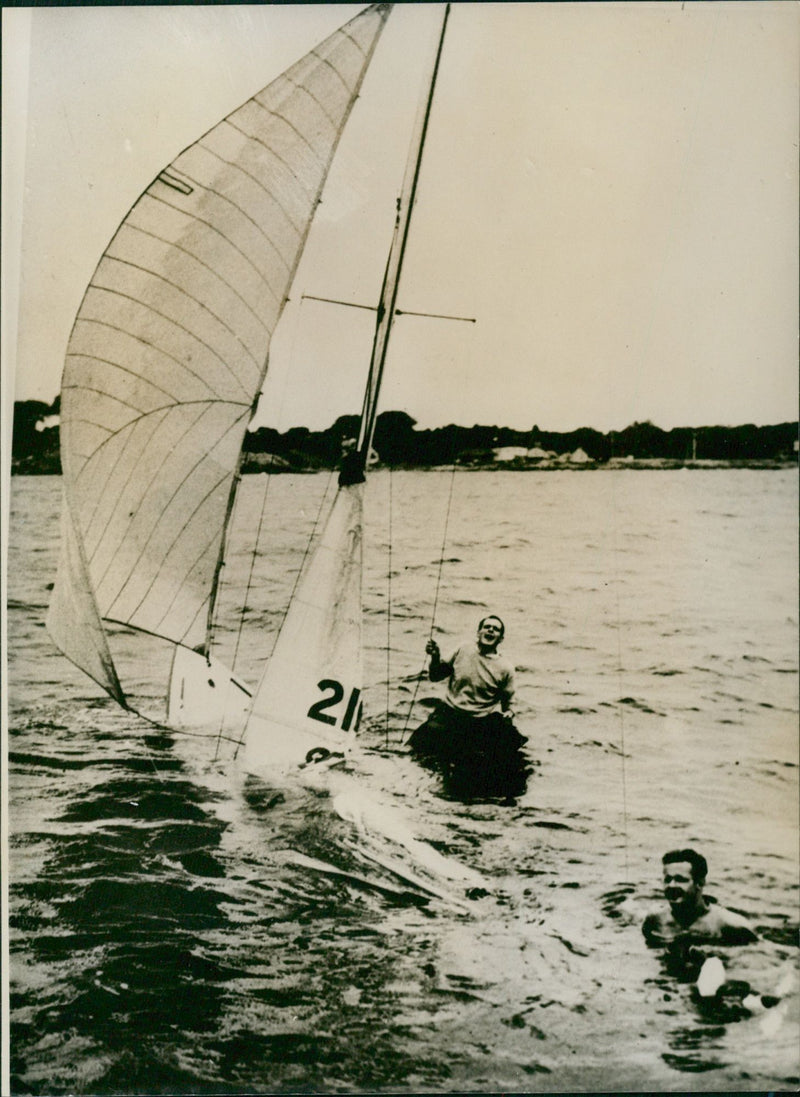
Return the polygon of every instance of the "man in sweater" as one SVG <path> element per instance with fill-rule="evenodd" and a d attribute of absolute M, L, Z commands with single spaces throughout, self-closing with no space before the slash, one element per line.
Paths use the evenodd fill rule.
<path fill-rule="evenodd" d="M 479 621 L 476 639 L 458 646 L 447 659 L 443 659 L 438 645 L 432 638 L 426 645 L 426 652 L 430 656 L 429 677 L 432 682 L 447 681 L 445 700 L 437 702 L 429 719 L 411 735 L 410 746 L 420 760 L 449 765 L 476 763 L 486 769 L 496 769 L 499 761 L 518 749 L 526 740 L 514 726 L 511 705 L 515 690 L 513 664 L 497 650 L 505 635 L 505 626 L 499 617 L 491 615 Z"/>

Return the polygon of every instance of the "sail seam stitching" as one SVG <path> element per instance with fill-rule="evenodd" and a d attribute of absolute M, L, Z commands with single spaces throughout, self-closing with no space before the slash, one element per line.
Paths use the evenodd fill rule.
<path fill-rule="evenodd" d="M 186 574 L 187 578 L 209 552 L 214 545 L 217 535 L 215 532 L 211 538 L 205 545 L 202 550 L 196 557 L 191 567 L 187 570 Z M 208 603 L 207 596 L 199 605 L 189 625 L 184 629 L 181 638 L 183 640 L 190 635 L 195 622 Z M 166 619 L 168 618 L 176 600 L 182 592 L 182 584 L 180 584 L 173 597 L 169 605 L 158 622 L 158 627 L 161 627 Z M 224 476 L 204 498 L 199 506 L 195 509 L 195 514 L 200 511 L 210 495 L 224 482 L 225 478 Z M 183 528 L 170 547 L 170 551 L 177 542 L 179 538 L 185 531 L 186 527 Z M 152 586 L 155 582 L 155 577 L 153 583 L 142 600 L 142 603 L 149 593 Z"/>
<path fill-rule="evenodd" d="M 74 417 L 66 421 L 62 426 L 70 426 L 74 424 L 83 423 L 105 432 L 110 438 L 115 432 L 110 428 L 102 425 L 94 420 L 82 417 Z M 96 452 L 96 449 L 89 452 L 92 453 Z M 104 443 L 109 439 L 104 439 Z M 97 446 L 97 449 L 102 448 Z"/>
<path fill-rule="evenodd" d="M 209 185 L 201 182 L 187 172 L 182 169 L 184 175 L 194 183 L 197 188 L 215 196 L 236 210 L 251 223 L 271 247 L 289 273 L 290 266 L 271 237 L 267 234 L 262 226 L 239 204 Z M 182 208 L 173 206 L 172 208 Z M 151 194 L 152 198 L 156 196 Z M 172 204 L 164 202 L 168 205 Z"/>
<path fill-rule="evenodd" d="M 311 51 L 311 55 L 315 57 L 323 65 L 328 67 L 335 75 L 347 93 L 348 99 L 353 93 L 353 89 L 349 87 L 342 74 L 333 62 L 328 57 L 321 55 L 316 49 Z"/>
<path fill-rule="evenodd" d="M 124 584 L 119 590 L 109 607 L 110 611 L 117 605 L 126 588 L 130 583 L 134 573 L 146 551 L 158 527 L 169 513 L 169 509 L 179 495 L 182 489 L 202 464 L 197 461 L 190 469 L 179 484 L 151 530 L 135 562 L 129 572 Z M 185 532 L 192 520 L 199 512 L 207 500 L 227 478 L 229 474 L 227 470 L 213 485 L 203 498 L 198 506 L 193 509 L 189 518 L 180 529 L 164 553 L 158 565 L 158 570 L 144 594 L 130 616 L 136 614 L 152 590 L 155 583 L 160 576 L 168 556 L 181 536 Z"/>
<path fill-rule="evenodd" d="M 126 424 L 113 430 L 106 428 L 92 420 L 81 418 L 68 418 L 67 423 L 84 422 L 96 426 L 100 429 L 108 430 L 115 435 L 121 432 L 128 426 L 153 414 L 171 409 L 191 407 L 197 405 L 215 406 L 219 405 L 246 408 L 250 408 L 252 403 L 236 400 L 230 400 L 219 397 L 186 401 L 174 399 L 169 403 L 146 410 L 138 408 L 140 414 Z M 72 384 L 63 385 L 61 390 L 78 390 L 95 391 L 112 399 L 119 399 L 110 394 L 89 386 Z M 107 363 L 113 366 L 116 363 Z"/>
<path fill-rule="evenodd" d="M 199 264 L 234 294 L 252 315 L 258 324 L 267 334 L 271 334 L 269 327 L 258 314 L 251 304 L 245 299 L 231 283 L 201 258 L 178 243 L 151 232 L 130 222 L 127 227 L 162 243 L 181 252 Z"/>
<path fill-rule="evenodd" d="M 107 358 L 78 351 L 68 351 L 66 357 L 75 359 L 82 358 L 122 371 L 161 393 L 175 403 L 181 402 L 175 395 L 140 373 Z M 78 384 L 66 384 L 62 388 L 73 388 L 77 389 L 89 387 Z"/>
<path fill-rule="evenodd" d="M 272 200 L 283 215 L 287 223 L 298 236 L 302 236 L 302 231 L 280 200 L 269 187 L 265 186 L 263 182 L 258 179 L 248 170 L 222 156 L 209 146 L 202 143 L 199 147 L 222 163 L 251 180 L 260 190 Z"/>
<path fill-rule="evenodd" d="M 206 226 L 227 242 L 250 266 L 272 295 L 276 303 L 279 305 L 280 297 L 270 283 L 265 274 L 247 253 L 235 243 L 235 241 L 210 221 L 201 217 L 197 213 L 188 211 L 179 206 L 167 201 L 164 197 L 147 191 L 147 197 L 166 206 L 195 222 Z M 281 260 L 286 265 L 274 244 L 256 224 L 256 226 Z M 213 193 L 222 198 L 217 192 L 207 188 L 203 188 L 209 193 Z M 231 203 L 245 216 L 248 216 L 235 203 Z M 202 186 L 198 182 L 197 186 Z"/>
<path fill-rule="evenodd" d="M 203 405 L 206 409 L 219 405 L 246 408 L 249 406 L 239 402 L 214 400 L 175 403 L 155 408 L 143 413 L 109 434 L 109 437 L 103 440 L 102 444 L 89 453 L 82 455 L 88 461 L 112 440 L 130 428 L 131 440 L 137 427 L 152 417 L 161 416 L 161 421 L 172 412 L 180 409 Z M 100 497 L 100 490 L 96 493 L 98 497 L 96 505 L 83 530 L 83 537 L 88 539 Z M 108 473 L 104 486 L 108 484 L 119 462 L 125 455 L 126 444 L 117 457 Z M 83 419 L 68 420 L 68 423 L 83 422 L 102 430 L 107 429 L 91 420 Z M 134 464 L 129 473 L 126 482 L 120 490 L 127 487 L 136 468 Z M 156 421 L 154 431 L 161 424 Z M 190 424 L 187 430 L 191 430 L 194 424 Z M 83 469 L 77 478 L 81 477 Z"/>
<path fill-rule="evenodd" d="M 359 42 L 350 32 L 346 27 L 340 29 L 340 37 L 347 39 L 358 51 L 365 59 L 368 55 Z"/>
<path fill-rule="evenodd" d="M 85 323 L 105 327 L 136 340 L 173 362 L 200 383 L 204 385 L 214 397 L 222 399 L 214 388 L 202 377 L 179 358 L 135 332 L 111 323 L 106 320 L 81 315 L 77 318 L 75 326 L 77 328 L 78 323 Z M 131 373 L 135 376 L 142 376 L 117 363 L 111 363 Z M 106 292 L 113 292 L 100 287 L 93 287 Z M 67 357 L 75 352 L 68 352 Z M 209 347 L 209 351 L 215 352 Z"/>
<path fill-rule="evenodd" d="M 296 171 L 289 162 L 259 136 L 249 132 L 230 118 L 226 118 L 225 123 L 248 140 L 258 144 L 289 172 L 295 181 L 304 189 L 310 200 L 313 198 L 313 193 L 304 180 Z M 257 104 L 260 110 L 266 110 L 261 104 Z"/>
<path fill-rule="evenodd" d="M 277 118 L 290 128 L 295 135 L 305 144 L 319 166 L 325 166 L 325 161 L 320 155 L 306 136 L 287 118 L 281 113 L 262 103 L 258 97 L 254 97 L 252 102 L 256 102 L 261 109 L 271 116 Z"/>
<path fill-rule="evenodd" d="M 121 404 L 125 407 L 140 413 L 128 422 L 133 422 L 140 418 L 143 409 L 135 405 L 124 399 L 102 389 L 90 385 L 80 384 L 64 384 L 62 387 L 62 393 L 65 391 L 74 391 L 93 392 L 105 398 Z M 164 407 L 175 406 L 176 402 L 173 400 L 169 405 L 160 405 L 158 408 L 150 410 L 160 410 Z M 89 420 L 82 420 L 85 422 L 92 422 Z M 99 427 L 101 424 L 95 424 Z M 77 420 L 70 420 L 74 422 Z"/>
<path fill-rule="evenodd" d="M 260 373 L 260 363 L 251 350 L 237 333 L 207 305 L 175 282 L 153 271 L 149 267 L 143 266 L 128 259 L 106 253 L 105 259 L 112 261 L 141 272 L 163 283 L 196 304 L 225 329 L 239 344 Z M 228 366 L 229 371 L 246 393 L 247 390 L 231 366 Z M 151 307 L 147 301 L 139 301 L 147 308 Z M 110 292 L 118 292 L 114 287 Z M 106 285 L 99 288 L 109 289 Z"/>
<path fill-rule="evenodd" d="M 286 76 L 287 81 L 299 92 L 304 93 L 317 107 L 334 131 L 338 130 L 338 125 L 333 121 L 322 103 L 312 91 L 308 87 L 300 85 L 287 73 Z"/>
<path fill-rule="evenodd" d="M 143 416 L 129 424 L 130 428 L 131 442 L 135 432 L 142 423 L 152 427 L 151 431 L 145 440 L 147 444 L 168 415 L 167 409 L 159 409 L 158 417 L 153 413 L 152 423 L 148 421 L 149 416 Z M 99 510 L 102 497 L 102 491 L 98 489 L 94 507 L 83 532 L 84 541 L 87 542 L 92 534 L 92 528 Z M 121 448 L 116 459 L 107 473 L 103 488 L 104 490 L 111 481 L 128 448 L 128 443 Z M 128 470 L 128 474 L 123 485 L 121 485 L 118 499 L 122 496 L 129 486 L 137 467 L 137 462 L 133 462 Z M 103 536 L 106 530 L 101 530 L 98 536 L 98 543 Z M 96 545 L 91 557 L 92 561 L 98 545 Z"/>
<path fill-rule="evenodd" d="M 92 563 L 105 535 L 111 526 L 115 514 L 121 502 L 124 502 L 122 496 L 119 496 L 115 507 L 108 519 L 104 528 L 98 536 L 98 541 L 88 562 Z M 208 409 L 207 405 L 193 421 L 189 423 L 181 435 L 176 441 L 172 452 L 174 453 L 185 439 L 202 419 Z M 154 472 L 148 484 L 143 486 L 140 498 L 146 498 L 148 492 L 162 468 L 158 468 Z M 97 581 L 97 589 L 104 582 L 110 568 L 114 562 L 113 558 L 107 566 L 103 574 Z M 187 472 L 182 482 L 183 484 L 194 469 L 190 468 Z M 127 446 L 133 438 L 133 431 L 131 431 L 131 436 L 126 444 Z M 139 421 L 145 420 L 147 416 L 142 416 Z M 120 431 L 116 433 L 122 433 L 122 429 Z M 131 474 L 135 470 L 131 469 Z M 108 477 L 105 482 L 108 483 Z M 134 512 L 131 512 L 131 518 Z M 130 520 L 127 525 L 130 526 Z"/>
<path fill-rule="evenodd" d="M 91 286 L 96 290 L 116 296 L 124 300 L 128 300 L 157 316 L 161 317 L 164 321 L 185 333 L 196 342 L 202 346 L 214 356 L 237 384 L 247 399 L 249 395 L 247 390 L 228 364 L 215 349 L 180 323 L 146 302 L 140 300 L 132 295 L 113 288 L 101 285 L 93 281 Z"/>

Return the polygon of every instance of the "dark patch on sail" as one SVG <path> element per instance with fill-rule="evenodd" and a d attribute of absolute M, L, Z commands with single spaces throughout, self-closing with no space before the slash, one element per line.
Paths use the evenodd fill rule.
<path fill-rule="evenodd" d="M 194 188 L 183 180 L 165 170 L 160 173 L 157 180 L 177 191 L 187 196 L 193 193 Z"/>

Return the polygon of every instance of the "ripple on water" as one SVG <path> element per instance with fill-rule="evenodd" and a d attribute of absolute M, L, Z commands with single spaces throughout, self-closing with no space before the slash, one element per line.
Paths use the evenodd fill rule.
<path fill-rule="evenodd" d="M 502 614 L 518 679 L 518 719 L 528 737 L 526 786 L 506 800 L 465 793 L 415 765 L 401 746 L 411 687 L 422 665 L 441 551 L 441 500 L 424 474 L 398 473 L 392 488 L 403 520 L 392 547 L 396 606 L 388 671 L 383 559 L 367 545 L 365 655 L 376 750 L 358 763 L 371 791 L 411 817 L 415 833 L 492 884 L 452 907 L 405 884 L 359 853 L 357 827 L 334 814 L 329 796 L 295 788 L 243 787 L 198 744 L 147 733 L 53 653 L 40 621 L 57 554 L 58 481 L 17 484 L 9 577 L 12 1049 L 15 1092 L 234 1092 L 254 1086 L 282 1091 L 513 1091 L 572 1090 L 789 1088 L 797 1077 L 797 992 L 775 989 L 784 966 L 797 964 L 796 626 L 787 618 L 785 592 L 796 583 L 796 484 L 780 474 L 757 482 L 718 470 L 713 477 L 639 473 L 615 479 L 616 510 L 604 474 L 495 477 L 469 473 L 470 507 L 453 509 L 435 628 L 444 644 L 471 634 L 484 606 Z M 762 939 L 725 957 L 730 977 L 782 1000 L 761 1014 L 713 1019 L 643 943 L 640 922 L 659 903 L 661 853 L 675 845 L 698 845 L 709 858 L 711 893 L 750 916 Z M 242 648 L 248 677 L 257 680 L 263 628 L 273 629 L 286 588 L 272 575 L 267 610 L 245 619 Z M 282 500 L 313 515 L 320 484 L 311 477 L 285 479 Z M 491 521 L 476 532 L 474 516 L 498 511 L 509 521 L 495 538 Z M 230 578 L 244 590 L 247 562 L 235 544 Z M 380 726 L 388 678 L 391 693 L 388 743 Z M 385 518 L 380 472 L 374 485 L 378 529 Z M 717 511 L 743 517 L 735 538 Z M 689 522 L 693 536 L 678 548 L 675 539 Z M 49 549 L 32 555 L 31 539 Z"/>

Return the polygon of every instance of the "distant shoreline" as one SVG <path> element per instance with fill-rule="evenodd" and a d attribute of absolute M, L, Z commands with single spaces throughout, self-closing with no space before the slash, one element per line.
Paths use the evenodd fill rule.
<path fill-rule="evenodd" d="M 560 463 L 524 463 L 520 461 L 464 464 L 455 465 L 460 473 L 487 472 L 579 473 L 597 471 L 662 471 L 687 470 L 693 471 L 716 470 L 747 470 L 772 471 L 798 468 L 798 461 L 774 460 L 705 460 L 685 461 L 666 459 L 612 459 L 606 462 L 588 462 L 580 464 Z M 297 467 L 271 466 L 266 463 L 247 461 L 241 471 L 242 475 L 257 475 L 268 471 L 270 475 L 330 473 L 331 469 L 320 467 Z M 60 470 L 47 462 L 40 465 L 25 460 L 12 463 L 11 476 L 61 476 Z M 378 462 L 370 471 L 381 471 L 388 468 L 394 471 L 433 472 L 450 471 L 453 465 L 385 465 Z"/>
<path fill-rule="evenodd" d="M 580 428 L 566 433 L 543 430 L 536 425 L 526 431 L 493 425 L 449 426 L 420 430 L 411 416 L 402 411 L 389 411 L 378 414 L 371 446 L 369 467 L 422 470 L 457 466 L 464 469 L 531 471 L 583 471 L 593 469 L 653 470 L 731 468 L 769 469 L 797 467 L 800 445 L 798 421 L 767 425 L 680 427 L 664 431 L 649 421 L 634 423 L 622 430 L 604 434 L 592 428 Z M 360 435 L 360 418 L 356 414 L 341 416 L 325 430 L 294 427 L 282 432 L 266 427 L 246 431 L 242 439 L 240 473 L 334 471 Z M 50 406 L 37 401 L 15 402 L 12 439 L 12 474 L 49 475 L 60 473 L 60 397 Z"/>

